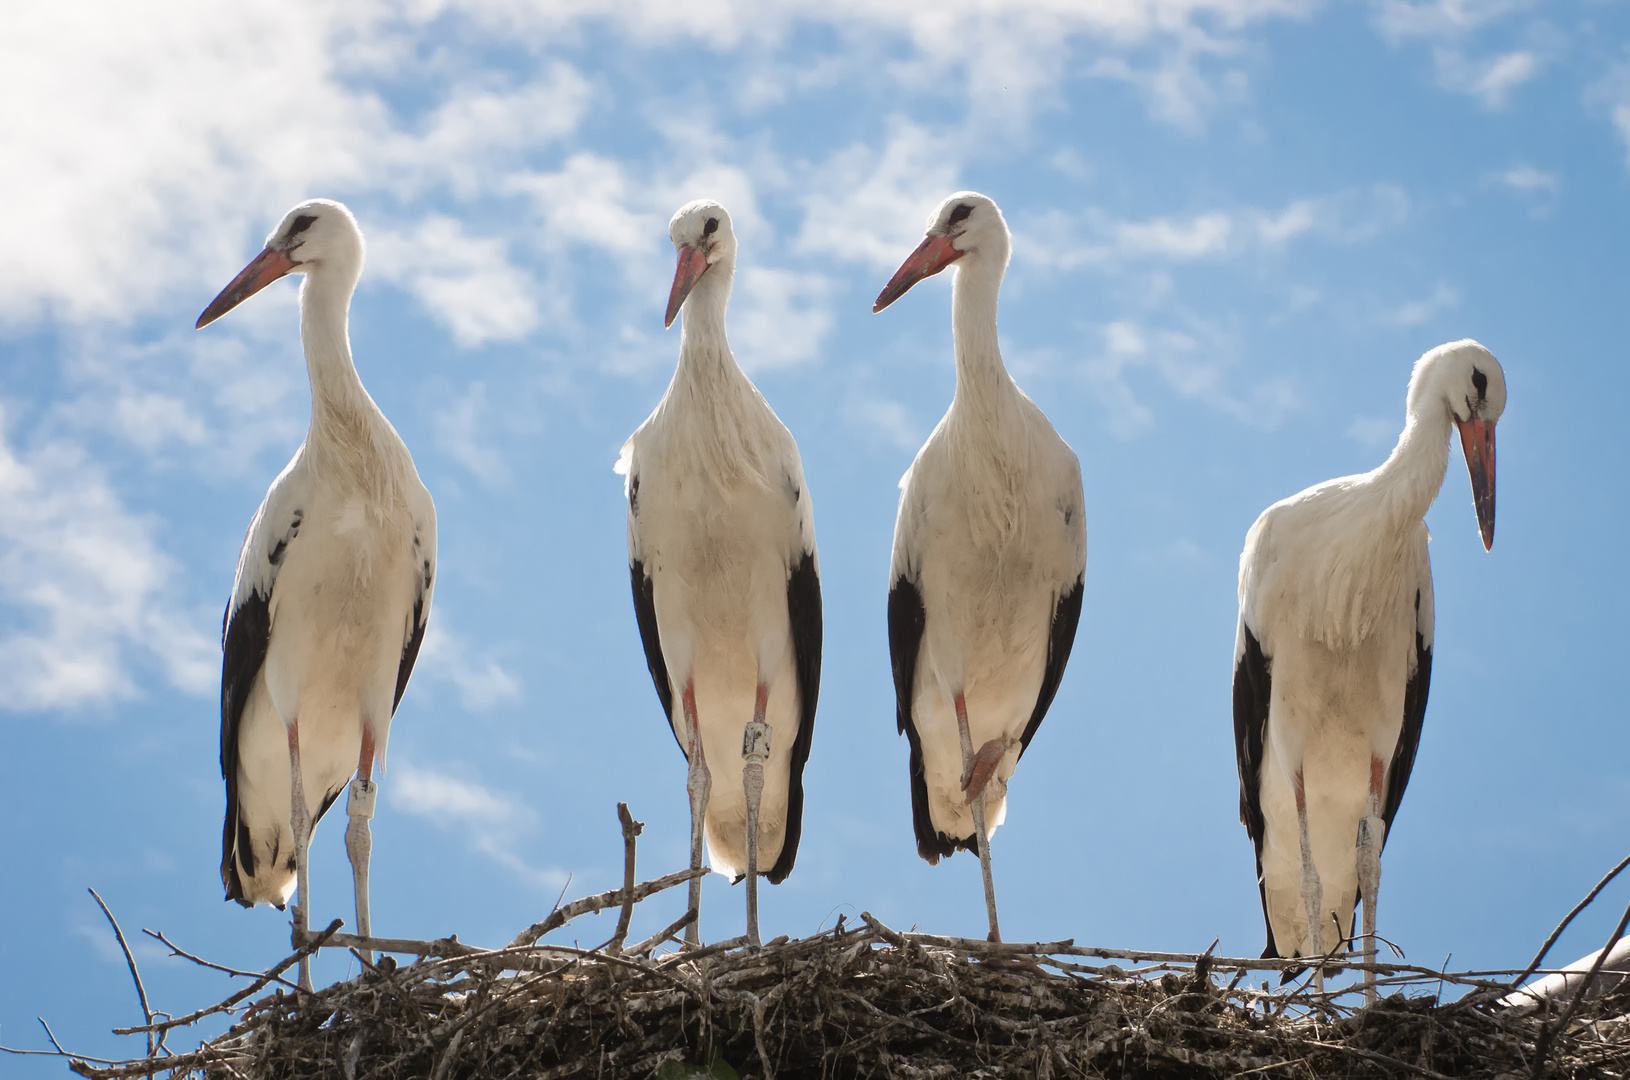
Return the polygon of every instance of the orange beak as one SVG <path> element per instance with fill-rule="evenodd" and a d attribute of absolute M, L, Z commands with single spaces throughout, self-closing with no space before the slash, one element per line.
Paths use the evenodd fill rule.
<path fill-rule="evenodd" d="M 216 320 L 268 285 L 289 273 L 298 265 L 287 252 L 267 248 L 257 255 L 208 306 L 196 321 L 195 328 L 201 328 Z"/>
<path fill-rule="evenodd" d="M 931 235 L 925 239 L 900 267 L 881 292 L 874 304 L 873 313 L 879 312 L 900 298 L 918 281 L 936 274 L 967 253 L 954 247 L 949 237 Z"/>
<path fill-rule="evenodd" d="M 1495 423 L 1474 417 L 1463 421 L 1457 420 L 1474 498 L 1474 504 L 1485 549 L 1491 550 L 1495 527 L 1496 455 Z"/>
<path fill-rule="evenodd" d="M 664 329 L 671 327 L 688 295 L 709 267 L 706 251 L 686 245 L 679 249 L 678 261 L 665 316 Z"/>

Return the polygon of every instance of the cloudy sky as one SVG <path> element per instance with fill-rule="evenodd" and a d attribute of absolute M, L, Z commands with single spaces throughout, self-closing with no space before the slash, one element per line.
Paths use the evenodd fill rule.
<path fill-rule="evenodd" d="M 994 845 L 1007 936 L 1254 955 L 1263 941 L 1249 842 L 1237 820 L 1229 692 L 1238 547 L 1260 509 L 1314 481 L 1373 467 L 1397 438 L 1409 365 L 1430 346 L 1471 335 L 1502 358 L 1511 390 L 1501 443 L 1499 540 L 1483 554 L 1457 450 L 1432 524 L 1439 618 L 1432 700 L 1415 776 L 1386 856 L 1381 929 L 1421 964 L 1516 966 L 1622 850 L 1630 825 L 1630 747 L 1619 686 L 1626 649 L 1624 346 L 1626 198 L 1630 191 L 1630 15 L 1619 1 L 1009 0 L 630 3 L 423 0 L 389 3 L 24 1 L 0 41 L 0 666 L 0 1042 L 42 1046 L 35 1014 L 85 1053 L 136 1052 L 106 1032 L 136 1010 L 121 962 L 85 887 L 96 886 L 132 932 L 146 925 L 223 964 L 264 968 L 287 951 L 284 917 L 219 901 L 218 621 L 246 523 L 305 430 L 308 402 L 292 284 L 277 285 L 201 333 L 191 323 L 293 203 L 312 194 L 345 200 L 366 230 L 369 262 L 351 316 L 359 372 L 410 447 L 439 508 L 441 565 L 430 637 L 397 719 L 375 832 L 374 922 L 379 933 L 500 944 L 556 901 L 619 882 L 618 799 L 643 819 L 642 877 L 682 867 L 688 850 L 684 771 L 646 675 L 627 591 L 619 446 L 663 392 L 678 344 L 660 325 L 673 259 L 664 226 L 683 201 L 712 195 L 731 208 L 742 249 L 730 329 L 736 353 L 799 440 L 816 509 L 826 603 L 826 664 L 797 872 L 762 898 L 767 933 L 804 934 L 866 908 L 891 924 L 977 936 L 984 928 L 977 862 L 963 856 L 931 869 L 914 857 L 903 741 L 895 738 L 883 614 L 896 482 L 952 393 L 947 280 L 929 282 L 879 317 L 869 303 L 945 193 L 971 187 L 997 198 L 1016 234 L 1000 324 L 1007 364 L 1082 457 L 1090 539 L 1086 608 L 1072 664 Z M 179 1012 L 225 995 L 227 982 L 139 946 L 154 1005 Z M 313 846 L 314 922 L 351 914 L 341 830 L 329 820 Z M 703 934 L 740 933 L 741 891 L 709 879 Z M 1597 946 L 1630 892 L 1619 886 L 1561 947 L 1572 957 Z M 644 905 L 647 933 L 678 914 L 679 895 Z M 593 920 L 563 936 L 596 945 L 612 927 Z M 37 1059 L 7 1075 L 58 1075 Z"/>

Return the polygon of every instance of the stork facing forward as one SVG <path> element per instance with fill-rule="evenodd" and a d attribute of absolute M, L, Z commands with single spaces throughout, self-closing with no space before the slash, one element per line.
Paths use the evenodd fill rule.
<path fill-rule="evenodd" d="M 650 673 L 672 730 L 688 760 L 693 870 L 701 869 L 704 834 L 712 869 L 747 883 L 747 937 L 758 945 L 757 874 L 779 884 L 793 868 L 800 837 L 803 797 L 802 774 L 811 743 L 820 673 L 822 614 L 812 510 L 795 441 L 733 357 L 724 330 L 737 252 L 730 216 L 719 203 L 703 199 L 680 208 L 669 225 L 678 260 L 664 325 L 683 312 L 679 362 L 665 396 L 625 445 L 616 471 L 626 475 L 629 556 L 635 610 Z M 700 878 L 692 878 L 690 910 L 699 910 Z M 698 919 L 691 919 L 686 940 L 699 941 Z M 729 767 L 740 754 L 742 769 Z"/>
<path fill-rule="evenodd" d="M 1495 427 L 1507 400 L 1500 363 L 1481 344 L 1463 339 L 1422 355 L 1409 383 L 1405 429 L 1388 459 L 1374 471 L 1321 483 L 1266 509 L 1249 531 L 1241 558 L 1233 698 L 1241 819 L 1255 845 L 1259 886 L 1268 933 L 1264 958 L 1325 955 L 1350 939 L 1357 899 L 1364 901 L 1364 955 L 1373 963 L 1381 853 L 1410 777 L 1422 728 L 1432 665 L 1434 606 L 1425 515 L 1444 482 L 1453 424 L 1459 429 L 1484 547 L 1492 546 L 1495 516 Z M 1374 972 L 1366 971 L 1366 1003 L 1374 1001 Z"/>
<path fill-rule="evenodd" d="M 390 724 L 418 655 L 430 610 L 436 563 L 436 510 L 401 439 L 362 385 L 351 357 L 347 328 L 349 303 L 363 267 L 363 238 L 352 214 L 336 201 L 312 200 L 291 209 L 258 255 L 198 317 L 200 329 L 286 274 L 305 275 L 300 295 L 301 331 L 312 395 L 309 433 L 256 512 L 243 545 L 223 631 L 221 766 L 227 789 L 221 872 L 227 898 L 248 907 L 265 902 L 282 907 L 297 886 L 296 929 L 309 931 L 308 845 L 313 828 L 351 779 L 346 846 L 353 866 L 358 934 L 370 936 L 368 889 L 370 826 L 378 789 L 372 773 L 376 757 L 383 769 Z M 309 962 L 301 960 L 300 983 L 310 989 Z"/>
<path fill-rule="evenodd" d="M 984 196 L 965 191 L 945 199 L 930 220 L 926 238 L 883 290 L 873 308 L 880 312 L 920 280 L 957 263 L 952 302 L 957 389 L 950 407 L 903 478 L 891 565 L 888 622 L 899 731 L 909 736 L 913 816 L 919 855 L 932 864 L 959 848 L 979 852 L 991 939 L 1000 940 L 988 837 L 1005 818 L 1008 782 L 1055 696 L 1073 644 L 1081 610 L 1086 551 L 1082 479 L 1077 458 L 1039 409 L 1017 386 L 1002 363 L 997 340 L 997 299 L 1010 251 L 1010 233 L 995 202 Z"/>

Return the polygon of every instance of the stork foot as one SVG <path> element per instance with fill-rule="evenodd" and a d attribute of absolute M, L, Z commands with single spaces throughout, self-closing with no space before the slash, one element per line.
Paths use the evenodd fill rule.
<path fill-rule="evenodd" d="M 982 795 L 1009 747 L 1007 739 L 999 738 L 988 741 L 974 754 L 964 773 L 961 786 L 966 795 L 965 804 L 970 805 Z"/>

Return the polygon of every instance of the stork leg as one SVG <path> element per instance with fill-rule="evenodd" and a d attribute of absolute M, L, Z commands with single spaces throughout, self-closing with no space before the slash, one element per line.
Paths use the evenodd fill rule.
<path fill-rule="evenodd" d="M 369 863 L 371 851 L 371 832 L 369 822 L 374 813 L 378 787 L 370 778 L 374 760 L 375 744 L 372 734 L 364 725 L 357 773 L 350 786 L 347 803 L 349 822 L 346 834 L 346 848 L 353 870 L 358 935 L 365 938 L 371 937 L 369 895 Z M 373 963 L 373 951 L 365 948 L 361 953 L 366 963 Z"/>
<path fill-rule="evenodd" d="M 1384 784 L 1384 763 L 1372 755 L 1367 817 L 1360 820 L 1357 838 L 1357 870 L 1361 897 L 1364 909 L 1363 933 L 1364 937 L 1363 954 L 1366 963 L 1373 965 L 1376 959 L 1376 908 L 1381 870 L 1380 855 L 1387 828 L 1381 814 L 1382 788 Z M 1367 1007 L 1377 999 L 1375 970 L 1371 969 L 1364 972 L 1364 1000 Z"/>
<path fill-rule="evenodd" d="M 1308 824 L 1303 774 L 1300 767 L 1295 774 L 1294 789 L 1298 820 L 1301 865 L 1300 886 L 1306 910 L 1308 932 L 1307 945 L 1311 957 L 1323 955 L 1321 915 L 1322 907 L 1322 885 L 1313 861 Z M 1324 989 L 1324 971 L 1322 963 L 1316 965 L 1315 992 L 1322 993 Z"/>
<path fill-rule="evenodd" d="M 298 724 L 297 719 L 287 725 L 287 736 L 290 758 L 291 792 L 291 812 L 290 823 L 295 852 L 298 901 L 292 912 L 299 945 L 303 945 L 309 932 L 309 887 L 308 846 L 313 821 L 304 795 L 299 745 Z M 312 990 L 309 956 L 303 956 L 299 964 L 299 986 L 306 991 Z"/>
<path fill-rule="evenodd" d="M 688 727 L 689 759 L 688 788 L 691 812 L 691 869 L 694 873 L 702 868 L 703 854 L 704 820 L 711 789 L 711 777 L 706 764 L 696 711 L 693 682 L 688 681 L 682 694 L 682 706 Z M 689 888 L 689 910 L 695 914 L 686 927 L 685 942 L 692 945 L 699 945 L 699 912 L 702 880 L 699 875 L 692 877 Z"/>
<path fill-rule="evenodd" d="M 760 946 L 757 903 L 758 895 L 758 860 L 757 856 L 760 806 L 763 787 L 763 765 L 769 754 L 771 729 L 764 721 L 767 704 L 768 686 L 760 681 L 757 688 L 754 717 L 744 730 L 743 749 L 743 781 L 745 796 L 746 828 L 746 863 L 747 936 L 749 947 Z"/>
<path fill-rule="evenodd" d="M 993 942 L 1001 941 L 994 890 L 989 841 L 985 823 L 986 793 L 982 784 L 979 791 L 968 802 L 974 820 L 977 848 L 979 853 L 989 924 L 988 939 Z M 964 787 L 972 777 L 975 761 L 964 695 L 959 691 L 955 696 L 954 701 L 964 761 Z"/>

